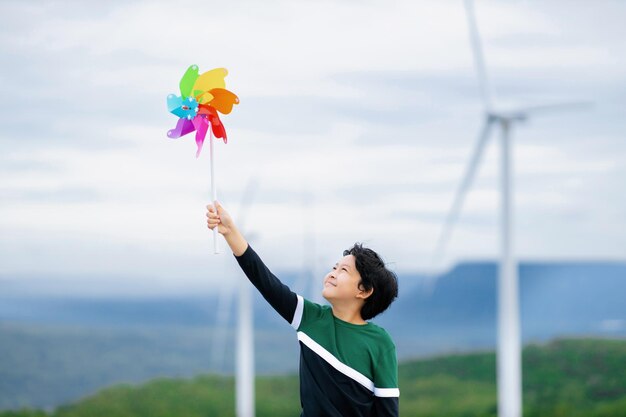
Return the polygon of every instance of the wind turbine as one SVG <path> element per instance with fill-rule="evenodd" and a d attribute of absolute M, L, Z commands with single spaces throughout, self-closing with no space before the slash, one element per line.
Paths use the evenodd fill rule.
<path fill-rule="evenodd" d="M 463 204 L 465 196 L 471 185 L 483 155 L 485 147 L 494 129 L 500 129 L 500 200 L 500 244 L 501 242 L 497 298 L 497 373 L 498 417 L 522 417 L 522 407 L 520 312 L 519 306 L 518 271 L 514 248 L 513 185 L 512 177 L 513 167 L 511 132 L 516 123 L 526 121 L 531 115 L 544 111 L 585 106 L 589 103 L 573 102 L 521 108 L 505 111 L 494 108 L 478 28 L 476 22 L 472 0 L 464 0 L 472 49 L 484 107 L 484 121 L 479 133 L 477 142 L 471 156 L 467 169 L 458 189 L 438 240 L 434 260 L 441 258 Z"/>
<path fill-rule="evenodd" d="M 239 281 L 237 289 L 238 293 L 238 320 L 236 336 L 236 355 L 235 359 L 236 377 L 236 417 L 254 417 L 255 413 L 254 408 L 255 402 L 254 391 L 254 343 L 252 286 L 244 276 Z M 226 334 L 225 329 L 228 324 L 233 293 L 231 289 L 222 289 L 219 296 L 216 331 L 212 348 L 212 362 L 214 367 L 219 366 L 223 357 L 226 344 Z M 252 176 L 245 189 L 237 218 L 240 230 L 244 233 L 248 211 L 251 205 L 258 186 L 258 180 Z M 254 234 L 247 235 L 249 241 L 253 239 Z"/>

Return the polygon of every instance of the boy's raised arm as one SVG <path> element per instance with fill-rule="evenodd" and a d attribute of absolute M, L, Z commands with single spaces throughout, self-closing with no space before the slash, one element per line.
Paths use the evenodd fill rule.
<path fill-rule="evenodd" d="M 216 201 L 215 205 L 209 204 L 207 208 L 207 224 L 210 229 L 218 228 L 218 232 L 223 235 L 242 269 L 248 278 L 261 294 L 278 313 L 297 330 L 302 313 L 303 305 L 303 299 L 295 294 L 268 269 L 237 228 L 229 213 Z"/>
<path fill-rule="evenodd" d="M 245 251 L 248 245 L 247 241 L 239 231 L 231 217 L 226 210 L 222 207 L 220 203 L 216 201 L 214 204 L 207 205 L 207 224 L 210 229 L 212 229 L 217 226 L 218 228 L 218 232 L 223 235 L 235 256 L 241 256 Z"/>

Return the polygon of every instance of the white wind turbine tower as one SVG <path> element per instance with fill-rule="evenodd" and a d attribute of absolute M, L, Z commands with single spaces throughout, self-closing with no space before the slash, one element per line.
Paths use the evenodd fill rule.
<path fill-rule="evenodd" d="M 255 413 L 254 408 L 255 404 L 254 373 L 254 343 L 252 286 L 246 277 L 242 277 L 238 284 L 238 319 L 236 339 L 236 354 L 235 358 L 236 378 L 236 417 L 254 417 Z M 218 303 L 217 324 L 217 330 L 212 349 L 212 361 L 214 369 L 221 363 L 226 345 L 226 334 L 225 329 L 229 320 L 229 313 L 233 295 L 232 290 L 222 289 Z M 238 225 L 241 231 L 245 233 L 245 221 L 255 193 L 258 187 L 258 180 L 253 176 L 249 181 L 244 191 L 237 218 Z M 251 233 L 247 237 L 249 242 L 253 237 Z"/>
<path fill-rule="evenodd" d="M 522 417 L 521 354 L 520 316 L 517 265 L 514 252 L 513 217 L 512 144 L 510 134 L 515 123 L 526 121 L 530 115 L 543 111 L 584 106 L 588 103 L 564 103 L 522 108 L 505 111 L 494 108 L 478 30 L 471 0 L 465 0 L 465 5 L 472 48 L 484 106 L 484 122 L 465 174 L 457 192 L 438 241 L 435 253 L 435 260 L 441 259 L 455 223 L 461 210 L 465 195 L 470 187 L 484 152 L 485 146 L 494 128 L 499 128 L 501 145 L 500 152 L 500 180 L 501 202 L 500 233 L 501 248 L 497 298 L 497 371 L 498 417 Z"/>

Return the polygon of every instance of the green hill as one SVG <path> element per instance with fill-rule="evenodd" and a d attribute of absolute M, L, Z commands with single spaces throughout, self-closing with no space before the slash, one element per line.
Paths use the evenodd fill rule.
<path fill-rule="evenodd" d="M 626 340 L 569 339 L 555 341 L 545 345 L 529 345 L 523 351 L 524 387 L 524 417 L 626 417 Z M 229 377 L 203 375 L 190 379 L 156 379 L 142 385 L 119 385 L 108 388 L 75 403 L 58 408 L 50 413 L 33 410 L 0 413 L 0 417 L 205 417 L 234 416 L 234 380 Z M 402 363 L 399 370 L 401 395 L 400 402 L 402 416 L 486 417 L 496 415 L 495 356 L 493 352 L 451 355 Z M 291 376 L 261 377 L 257 379 L 256 400 L 258 417 L 299 416 L 298 380 L 296 375 Z"/>

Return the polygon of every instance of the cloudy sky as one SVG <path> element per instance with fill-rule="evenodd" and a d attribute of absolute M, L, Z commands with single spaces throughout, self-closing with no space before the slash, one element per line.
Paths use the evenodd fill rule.
<path fill-rule="evenodd" d="M 178 92 L 178 81 L 188 66 L 196 63 L 202 71 L 217 67 L 228 67 L 227 88 L 239 95 L 241 103 L 224 119 L 230 142 L 215 144 L 217 197 L 245 227 L 254 246 L 273 270 L 295 269 L 309 262 L 322 275 L 354 241 L 366 242 L 399 272 L 429 269 L 440 229 L 472 150 L 483 116 L 462 0 L 430 1 L 102 2 L 3 2 L 0 6 L 0 109 L 0 277 L 4 282 L 88 290 L 96 281 L 122 291 L 187 292 L 222 284 L 235 263 L 222 240 L 222 255 L 212 255 L 212 240 L 205 224 L 205 207 L 210 197 L 208 145 L 196 161 L 193 136 L 172 140 L 165 136 L 177 119 L 166 111 L 165 96 Z M 591 109 L 543 114 L 514 129 L 516 249 L 520 259 L 626 259 L 626 28 L 626 3 L 619 1 L 478 1 L 476 12 L 497 107 L 534 105 L 572 100 L 593 101 Z M 462 260 L 494 258 L 498 255 L 498 141 L 493 137 L 440 269 Z M 244 216 L 240 207 L 247 194 L 252 203 Z"/>

